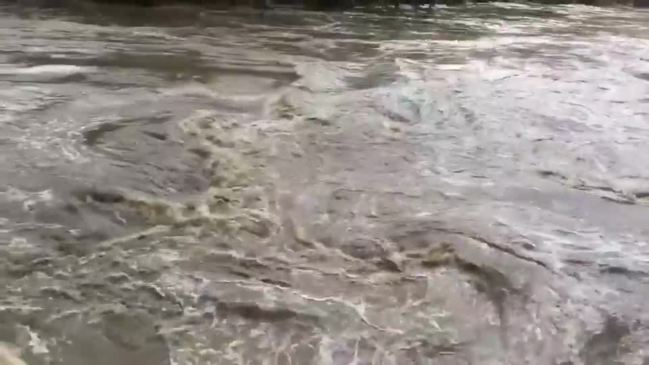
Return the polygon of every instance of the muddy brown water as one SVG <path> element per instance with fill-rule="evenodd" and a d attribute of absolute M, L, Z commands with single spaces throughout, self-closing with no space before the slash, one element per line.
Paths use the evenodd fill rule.
<path fill-rule="evenodd" d="M 0 6 L 0 340 L 2 353 L 15 353 L 29 365 L 299 364 L 348 365 L 466 364 L 649 365 L 649 13 L 630 9 L 500 4 L 435 9 L 431 11 L 311 13 L 289 10 L 224 12 L 188 7 L 150 9 L 81 5 L 65 8 L 42 8 L 8 4 Z"/>

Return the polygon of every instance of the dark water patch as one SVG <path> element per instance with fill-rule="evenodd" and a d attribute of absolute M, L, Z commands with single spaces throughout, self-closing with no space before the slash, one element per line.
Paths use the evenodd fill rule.
<path fill-rule="evenodd" d="M 359 259 L 366 260 L 379 257 L 384 257 L 386 254 L 386 249 L 375 240 L 370 238 L 364 238 L 360 237 L 362 238 L 351 239 L 342 244 L 341 250 L 345 253 L 351 256 Z"/>
<path fill-rule="evenodd" d="M 198 298 L 199 304 L 209 303 L 215 306 L 215 315 L 223 317 L 232 316 L 240 317 L 251 321 L 274 322 L 282 322 L 294 320 L 298 320 L 304 323 L 315 325 L 319 322 L 318 316 L 298 312 L 285 308 L 275 308 L 268 306 L 264 306 L 257 303 L 235 302 L 221 300 L 209 295 L 203 295 Z"/>
<path fill-rule="evenodd" d="M 84 71 L 80 71 L 77 73 L 63 75 L 49 74 L 36 74 L 32 75 L 26 74 L 19 74 L 6 76 L 0 75 L 1 80 L 4 81 L 11 82 L 17 85 L 31 85 L 35 83 L 40 84 L 53 84 L 72 83 L 70 84 L 85 82 L 90 77 L 82 72 Z"/>
<path fill-rule="evenodd" d="M 158 124 L 166 122 L 170 120 L 171 116 L 165 114 L 165 115 L 152 116 L 144 118 L 125 119 L 113 122 L 104 123 L 94 128 L 84 131 L 83 136 L 84 134 L 85 143 L 90 146 L 94 146 L 100 143 L 101 140 L 111 133 L 126 127 L 131 124 L 137 123 L 144 124 Z"/>
<path fill-rule="evenodd" d="M 79 191 L 74 193 L 83 201 L 87 201 L 90 199 L 95 202 L 106 204 L 111 204 L 122 203 L 126 201 L 124 195 L 118 192 L 108 191 L 89 190 L 87 191 Z"/>
<path fill-rule="evenodd" d="M 600 264 L 600 272 L 605 274 L 614 275 L 620 275 L 625 276 L 631 278 L 637 278 L 641 279 L 649 276 L 648 272 L 638 270 L 634 270 L 623 266 L 618 265 Z"/>
<path fill-rule="evenodd" d="M 163 133 L 152 131 L 143 131 L 144 134 L 161 141 L 165 141 L 169 138 L 168 135 L 167 135 Z"/>
<path fill-rule="evenodd" d="M 649 81 L 649 73 L 639 73 L 634 75 L 636 76 L 636 77 L 643 80 Z"/>
<path fill-rule="evenodd" d="M 628 326 L 615 317 L 607 318 L 601 331 L 589 338 L 580 352 L 580 356 L 585 363 L 596 365 L 606 365 L 620 363 L 616 360 L 623 352 L 624 346 L 622 342 L 624 337 L 630 334 L 630 330 Z"/>

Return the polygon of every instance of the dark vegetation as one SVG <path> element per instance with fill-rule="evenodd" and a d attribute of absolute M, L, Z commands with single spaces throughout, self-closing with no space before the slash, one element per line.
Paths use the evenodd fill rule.
<path fill-rule="evenodd" d="M 286 6 L 304 8 L 310 10 L 342 10 L 357 6 L 367 6 L 382 7 L 388 9 L 397 7 L 401 4 L 409 4 L 416 7 L 422 7 L 427 8 L 438 3 L 449 5 L 463 5 L 467 3 L 484 2 L 488 2 L 492 0 L 90 0 L 103 3 L 128 4 L 147 7 L 152 6 L 175 4 L 183 3 L 222 8 L 233 7 L 273 8 L 279 6 Z M 533 2 L 558 4 L 565 3 L 579 3 L 598 6 L 621 5 L 633 5 L 639 7 L 649 7 L 649 0 L 530 0 Z"/>

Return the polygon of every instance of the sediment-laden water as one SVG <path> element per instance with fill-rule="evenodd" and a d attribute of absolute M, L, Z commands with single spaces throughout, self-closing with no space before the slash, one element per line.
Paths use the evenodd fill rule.
<path fill-rule="evenodd" d="M 299 364 L 346 365 L 467 364 L 648 365 L 649 356 L 649 13 L 630 9 L 494 4 L 423 11 L 312 13 L 291 10 L 222 12 L 190 7 L 148 9 L 90 6 L 45 9 L 12 4 L 0 6 L 0 342 L 0 357 L 18 356 L 30 365 Z"/>

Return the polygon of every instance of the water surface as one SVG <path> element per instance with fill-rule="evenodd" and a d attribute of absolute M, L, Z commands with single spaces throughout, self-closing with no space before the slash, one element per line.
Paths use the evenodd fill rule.
<path fill-rule="evenodd" d="M 0 341 L 20 350 L 29 365 L 341 364 L 478 364 L 645 365 L 649 363 L 649 245 L 649 12 L 572 6 L 490 4 L 427 11 L 312 13 L 291 10 L 223 12 L 189 7 L 151 9 L 89 6 L 49 9 L 10 5 L 0 6 Z"/>

